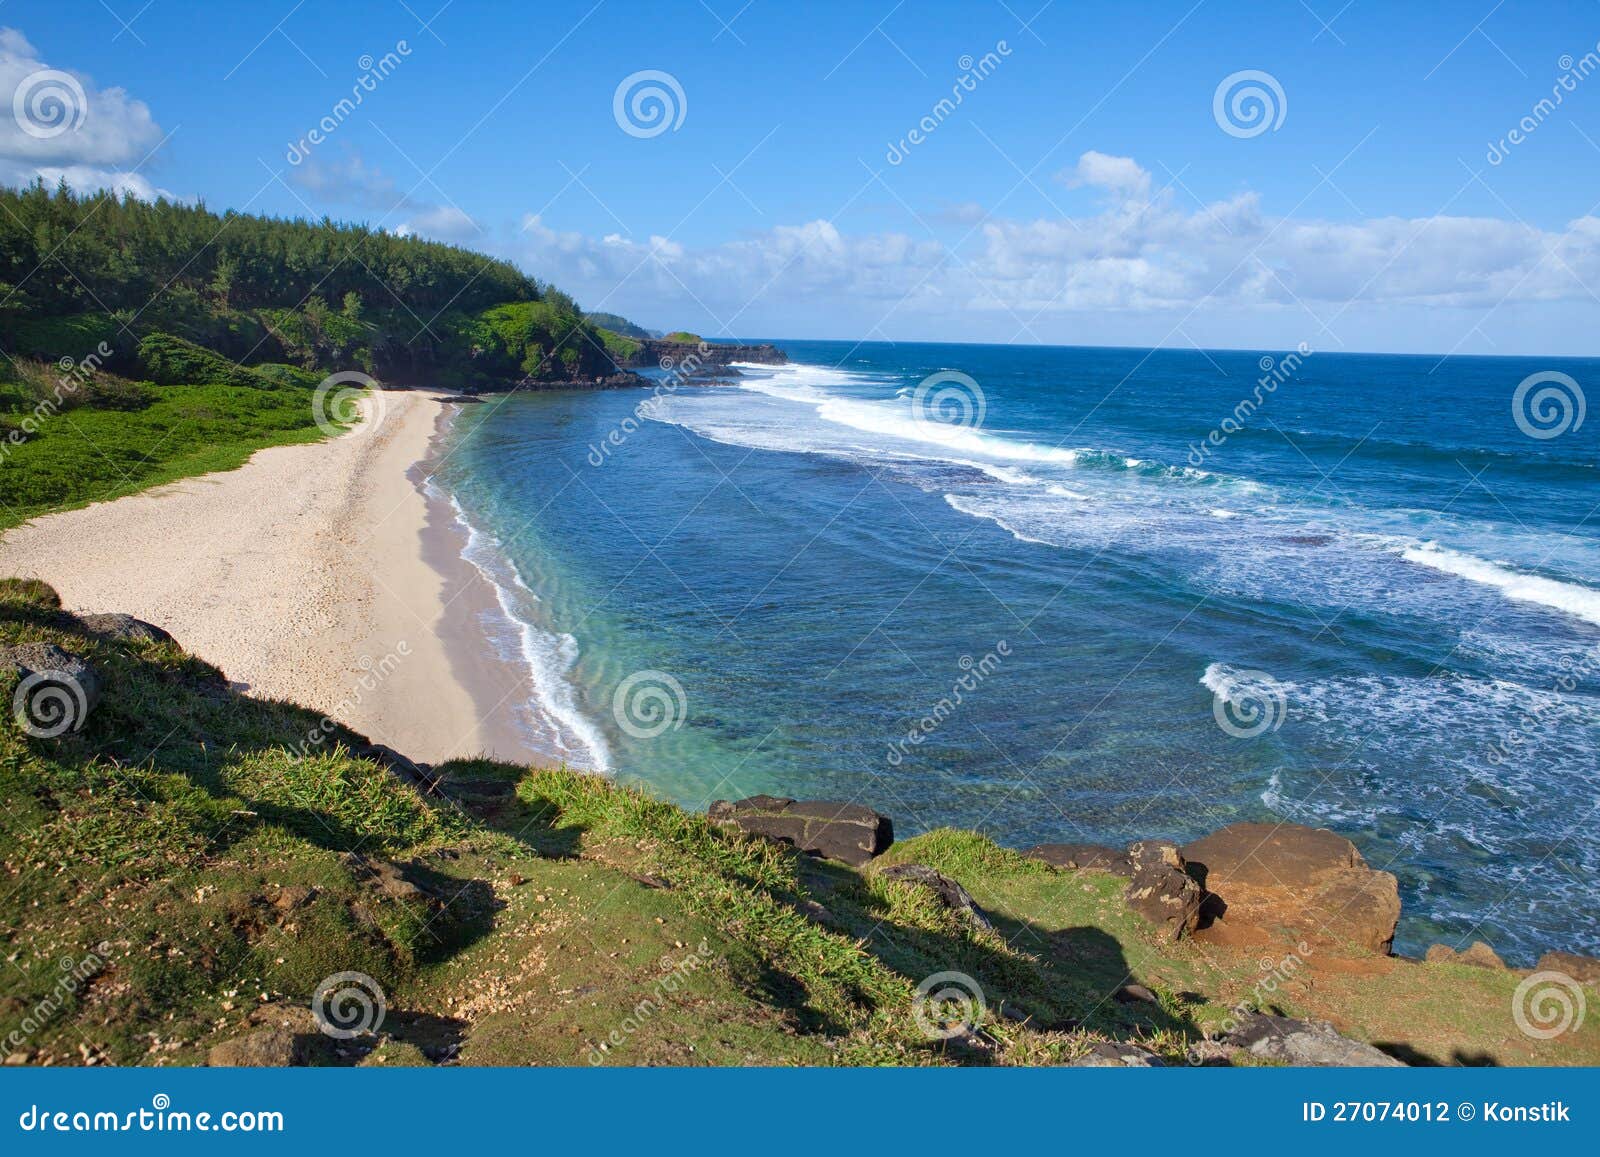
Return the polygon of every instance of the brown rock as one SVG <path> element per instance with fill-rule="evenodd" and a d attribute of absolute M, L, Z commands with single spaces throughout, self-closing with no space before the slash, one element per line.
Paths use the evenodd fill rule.
<path fill-rule="evenodd" d="M 212 1067 L 280 1067 L 303 1066 L 308 1062 L 309 1050 L 300 1036 L 286 1030 L 277 1028 L 265 1028 L 212 1047 L 207 1054 L 207 1064 Z"/>
<path fill-rule="evenodd" d="M 1427 949 L 1424 957 L 1426 961 L 1436 963 L 1455 963 L 1495 970 L 1505 970 L 1506 966 L 1503 961 L 1487 943 L 1477 940 L 1466 950 L 1460 951 L 1443 944 L 1436 944 Z"/>
<path fill-rule="evenodd" d="M 1124 852 L 1101 845 L 1077 843 L 1035 845 L 1022 854 L 1028 858 L 1041 860 L 1063 870 L 1091 869 L 1104 871 L 1127 878 L 1132 875 L 1132 863 Z"/>
<path fill-rule="evenodd" d="M 894 840 L 891 819 L 868 808 L 853 804 L 828 801 L 797 801 L 789 798 L 760 795 L 737 801 L 714 800 L 707 814 L 713 821 L 790 845 L 807 854 L 840 861 L 858 867 L 887 850 Z"/>
<path fill-rule="evenodd" d="M 1600 984 L 1600 959 L 1558 951 L 1552 951 L 1544 954 L 1537 963 L 1536 970 L 1558 972 L 1580 982 L 1592 984 Z"/>
<path fill-rule="evenodd" d="M 1352 843 L 1330 831 L 1291 824 L 1235 823 L 1184 847 L 1183 854 L 1207 892 L 1203 922 L 1258 927 L 1274 933 L 1325 944 L 1350 945 L 1388 955 L 1400 913 L 1398 886 L 1393 874 L 1371 870 Z"/>
<path fill-rule="evenodd" d="M 1203 890 L 1186 870 L 1185 860 L 1176 845 L 1162 841 L 1140 841 L 1129 845 L 1128 854 L 1133 871 L 1124 892 L 1124 898 L 1131 908 L 1160 929 L 1167 938 L 1174 941 L 1195 930 L 1198 924 Z"/>

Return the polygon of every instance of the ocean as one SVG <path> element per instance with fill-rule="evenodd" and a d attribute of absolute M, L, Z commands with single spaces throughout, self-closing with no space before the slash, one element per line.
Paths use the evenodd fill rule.
<path fill-rule="evenodd" d="M 468 558 L 496 583 L 504 615 L 485 634 L 530 671 L 529 742 L 693 808 L 758 792 L 860 801 L 892 816 L 901 837 L 945 825 L 981 829 L 1003 844 L 1194 837 L 1241 819 L 1333 827 L 1400 880 L 1404 907 L 1397 951 L 1481 938 L 1521 965 L 1548 948 L 1600 952 L 1600 839 L 1600 417 L 1585 421 L 1583 387 L 1600 385 L 1600 360 L 1498 358 L 780 341 L 790 365 L 744 367 L 733 385 L 682 383 L 659 371 L 655 391 L 520 393 L 461 408 L 436 477 L 471 533 Z"/>

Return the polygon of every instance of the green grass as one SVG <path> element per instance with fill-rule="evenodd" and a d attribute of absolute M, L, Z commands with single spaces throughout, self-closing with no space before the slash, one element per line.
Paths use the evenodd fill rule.
<path fill-rule="evenodd" d="M 18 1050 L 31 1063 L 199 1064 L 212 1046 L 285 1018 L 307 1026 L 310 994 L 334 972 L 363 971 L 384 987 L 390 1009 L 381 1036 L 340 1055 L 311 1029 L 322 1063 L 615 1064 L 1049 1064 L 1073 1060 L 1099 1040 L 1137 1041 L 1175 1063 L 1240 1002 L 1334 1021 L 1344 1033 L 1440 1063 L 1597 1063 L 1600 1024 L 1546 1043 L 1518 1034 L 1509 1013 L 1517 973 L 1375 958 L 1321 959 L 1265 999 L 1253 992 L 1263 951 L 1161 941 L 1121 900 L 1123 880 L 1098 872 L 1060 872 L 969 832 L 939 830 L 901 842 L 863 871 L 809 859 L 592 775 L 470 759 L 439 766 L 441 792 L 425 795 L 365 754 L 363 739 L 339 728 L 320 746 L 300 747 L 320 721 L 311 710 L 234 693 L 215 669 L 174 644 L 118 643 L 88 635 L 42 582 L 0 578 L 0 645 L 48 641 L 83 656 L 102 673 L 105 695 L 82 731 L 39 740 L 0 720 L 0 1026 L 0 1039 L 33 1023 Z M 917 983 L 938 972 L 961 972 L 980 985 L 987 1006 L 970 1036 L 930 1041 L 914 1016 Z M 915 861 L 964 883 L 995 925 L 986 930 L 944 909 L 927 889 L 883 877 L 885 866 Z M 59 997 L 60 964 L 94 954 L 85 982 Z M 422 892 L 383 889 L 372 866 L 386 860 Z M 1132 980 L 1155 990 L 1156 1003 L 1119 1003 L 1112 994 Z M 0 674 L 0 701 L 10 702 L 16 677 Z"/>
<path fill-rule="evenodd" d="M 148 487 L 199 474 L 237 468 L 260 448 L 319 440 L 323 435 L 315 422 L 311 390 L 293 384 L 274 389 L 221 385 L 141 387 L 146 400 L 142 408 L 131 410 L 80 406 L 27 418 L 37 431 L 19 443 L 0 430 L 0 530 L 41 514 L 123 496 Z M 33 397 L 19 381 L 0 382 L 0 422 L 15 428 L 34 411 Z"/>
<path fill-rule="evenodd" d="M 597 332 L 603 343 L 607 353 L 620 365 L 638 353 L 642 346 L 640 341 L 619 334 L 604 328 L 597 328 Z"/>
<path fill-rule="evenodd" d="M 700 335 L 685 331 L 675 331 L 666 335 L 665 340 L 670 342 L 699 344 L 704 340 Z"/>

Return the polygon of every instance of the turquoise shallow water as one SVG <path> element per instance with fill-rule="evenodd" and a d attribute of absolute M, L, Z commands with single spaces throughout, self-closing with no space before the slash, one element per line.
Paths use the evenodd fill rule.
<path fill-rule="evenodd" d="M 1600 383 L 1600 361 L 1217 352 L 783 342 L 790 366 L 746 369 L 736 386 L 681 386 L 638 414 L 647 391 L 518 395 L 463 409 L 438 478 L 476 533 L 468 554 L 497 581 L 518 629 L 496 638 L 534 677 L 538 738 L 567 756 L 691 806 L 761 791 L 858 799 L 891 814 L 902 834 L 946 824 L 985 829 L 1003 843 L 1196 835 L 1236 819 L 1282 819 L 1335 827 L 1403 882 L 1402 950 L 1476 935 L 1523 963 L 1547 947 L 1600 950 L 1600 907 L 1592 900 L 1600 781 L 1600 417 L 1575 424 L 1583 383 Z M 965 377 L 918 386 L 942 369 Z"/>

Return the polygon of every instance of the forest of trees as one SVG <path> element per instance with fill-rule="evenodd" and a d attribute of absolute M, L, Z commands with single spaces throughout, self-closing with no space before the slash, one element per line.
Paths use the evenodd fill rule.
<path fill-rule="evenodd" d="M 526 377 L 554 381 L 613 373 L 601 335 L 567 294 L 526 276 L 512 264 L 450 245 L 329 220 L 283 220 L 99 192 L 81 195 L 39 182 L 22 189 L 0 188 L 0 347 L 9 357 L 83 358 L 103 339 L 115 351 L 114 370 L 133 378 L 154 378 L 140 359 L 141 344 L 154 335 L 196 345 L 242 365 L 287 364 L 309 371 L 365 370 L 383 380 L 472 387 L 499 385 Z M 204 363 L 202 358 L 173 359 L 171 341 L 163 365 Z"/>

